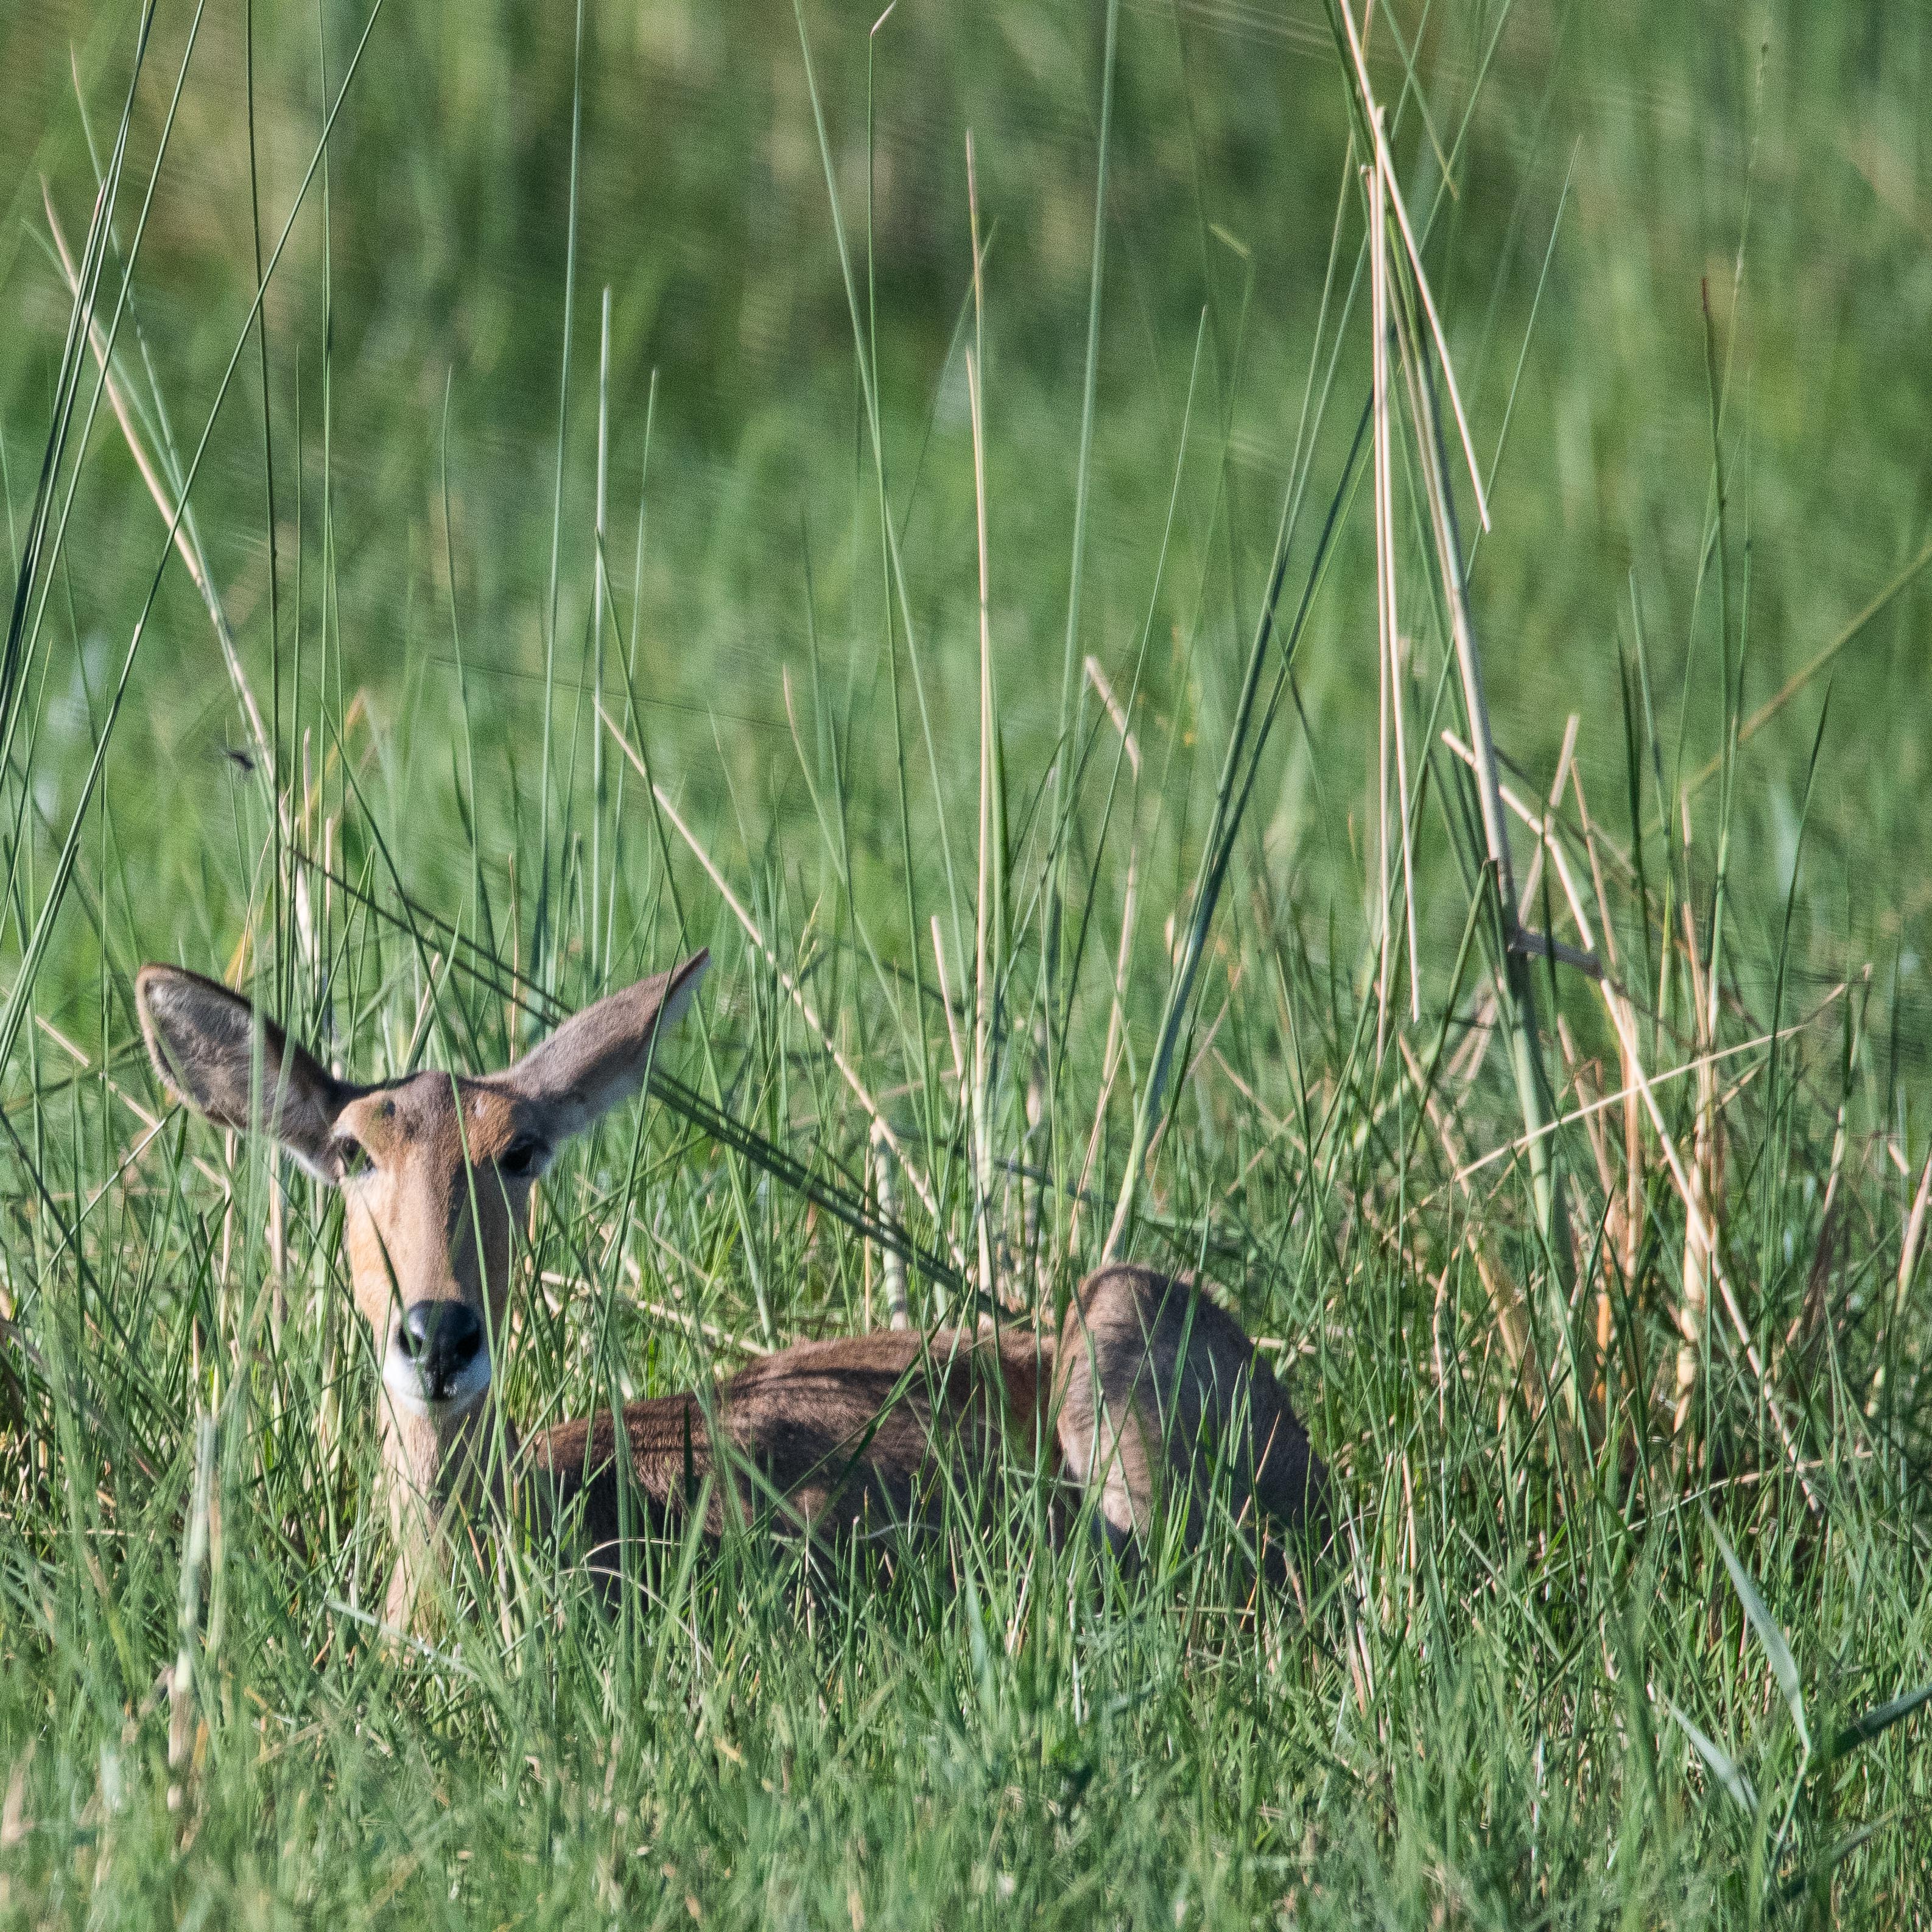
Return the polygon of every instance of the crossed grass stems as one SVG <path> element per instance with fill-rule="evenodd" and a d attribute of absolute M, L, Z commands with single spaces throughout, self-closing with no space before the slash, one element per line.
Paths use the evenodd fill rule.
<path fill-rule="evenodd" d="M 49 204 L 50 236 L 74 300 L 0 676 L 8 770 L 32 770 L 39 714 L 31 691 L 81 468 L 105 400 L 167 528 L 146 602 L 102 718 L 90 767 L 64 831 L 20 776 L 8 861 L 21 964 L 0 1012 L 0 1056 L 26 1042 L 28 1134 L 0 1116 L 56 1237 L 36 1274 L 70 1260 L 82 1281 L 82 1329 L 126 1348 L 121 1409 L 85 1394 L 89 1376 L 29 1339 L 10 1282 L 1 1398 L 86 1422 L 158 1480 L 180 1431 L 134 1345 L 164 1256 L 184 1234 L 197 1288 L 172 1338 L 211 1417 L 233 1413 L 266 1327 L 272 1360 L 305 1322 L 322 1330 L 319 1442 L 340 1439 L 348 1342 L 323 1301 L 306 1316 L 289 1299 L 301 1272 L 290 1202 L 258 1162 L 244 1189 L 231 1164 L 218 1220 L 184 1230 L 178 1150 L 170 1167 L 166 1224 L 145 1230 L 135 1313 L 105 1232 L 87 1253 L 88 1223 L 164 1132 L 117 1082 L 32 1012 L 32 989 L 70 889 L 109 952 L 106 906 L 79 864 L 111 739 L 170 552 L 203 596 L 268 810 L 259 885 L 230 977 L 254 978 L 260 998 L 325 1019 L 333 1005 L 369 1016 L 398 990 L 383 962 L 382 926 L 407 939 L 415 1010 L 400 1060 L 460 1054 L 512 1013 L 554 1022 L 572 909 L 594 986 L 619 953 L 627 770 L 644 788 L 659 898 L 630 907 L 634 932 L 698 922 L 675 880 L 688 850 L 743 934 L 747 1046 L 728 1079 L 723 1042 L 702 1035 L 702 1085 L 654 1072 L 652 1093 L 724 1152 L 718 1227 L 684 1253 L 640 1210 L 691 1145 L 648 1159 L 640 1131 L 614 1184 L 547 1202 L 525 1320 L 548 1336 L 547 1381 L 564 1371 L 563 1290 L 625 1268 L 625 1230 L 638 1225 L 694 1292 L 676 1308 L 698 1358 L 772 1345 L 786 1316 L 774 1286 L 827 1269 L 847 1313 L 896 1312 L 889 1257 L 927 1283 L 919 1317 L 1051 1313 L 1080 1255 L 1120 1252 L 1137 1240 L 1222 1271 L 1346 1280 L 1360 1239 L 1438 1286 L 1431 1342 L 1440 1417 L 1482 1388 L 1501 1405 L 1498 1430 L 1513 1458 L 1544 1459 L 1552 1522 L 1583 1526 L 1615 1563 L 1604 1497 L 1624 1532 L 1700 1492 L 1787 1482 L 1814 1519 L 1834 1483 L 1917 1413 L 1916 1353 L 1900 1340 L 1919 1256 L 1932 1161 L 1911 1190 L 1890 1282 L 1858 1360 L 1834 1331 L 1828 1288 L 1857 1207 L 1858 1152 L 1844 1126 L 1865 1020 L 1864 986 L 1839 986 L 1808 1015 L 1786 1015 L 1787 952 L 1798 890 L 1794 866 L 1768 1016 L 1753 1012 L 1736 974 L 1728 910 L 1738 752 L 1798 682 L 1748 716 L 1743 706 L 1744 564 L 1735 546 L 1724 442 L 1724 346 L 1708 305 L 1712 483 L 1697 596 L 1716 604 L 1724 731 L 1713 765 L 1687 776 L 1658 729 L 1642 622 L 1624 668 L 1628 833 L 1614 842 L 1586 801 L 1573 723 L 1552 784 L 1506 782 L 1490 737 L 1459 523 L 1459 458 L 1482 519 L 1484 491 L 1421 260 L 1473 110 L 1448 142 L 1429 206 L 1404 203 L 1390 154 L 1412 105 L 1406 83 L 1392 112 L 1376 99 L 1361 28 L 1331 6 L 1354 134 L 1270 572 L 1190 887 L 1174 906 L 1160 1018 L 1142 1063 L 1128 1018 L 1142 948 L 1138 882 L 1155 872 L 1156 847 L 1180 833 L 1142 805 L 1143 753 L 1132 724 L 1167 565 L 1207 339 L 1203 320 L 1155 583 L 1124 691 L 1078 656 L 1106 224 L 1097 213 L 1072 565 L 1054 760 L 1030 787 L 1015 784 L 1005 754 L 989 614 L 981 234 L 967 155 L 975 261 L 961 317 L 974 448 L 980 568 L 978 788 L 968 865 L 953 849 L 944 760 L 899 543 L 878 394 L 868 204 L 862 274 L 842 215 L 807 36 L 800 31 L 850 308 L 865 431 L 876 484 L 909 964 L 888 963 L 859 904 L 850 849 L 851 793 L 814 634 L 814 710 L 787 712 L 836 900 L 833 937 L 782 944 L 782 878 L 750 904 L 654 775 L 605 527 L 608 313 L 598 376 L 592 636 L 586 652 L 594 796 L 586 854 L 553 771 L 562 427 L 572 376 L 566 319 L 554 512 L 536 907 L 529 967 L 505 956 L 491 930 L 522 931 L 523 909 L 495 922 L 473 839 L 472 895 L 482 938 L 444 920 L 406 887 L 351 753 L 357 707 L 325 702 L 310 727 L 325 756 L 311 776 L 299 645 L 286 669 L 274 623 L 273 700 L 266 718 L 250 686 L 188 507 L 194 480 L 331 130 L 382 10 L 372 9 L 333 102 L 204 427 L 184 461 L 133 306 L 134 271 L 200 22 L 191 29 L 131 238 L 118 230 L 139 58 L 77 262 Z M 1238 994 L 1255 961 L 1216 935 L 1274 727 L 1334 544 L 1366 482 L 1374 514 L 1382 692 L 1374 872 L 1363 964 L 1340 990 L 1306 946 L 1276 953 L 1287 1011 L 1299 992 L 1326 1036 L 1286 1035 L 1294 1112 L 1266 1113 L 1238 1064 L 1265 1052 Z M 1234 1103 L 1261 1129 L 1239 1182 L 1264 1185 L 1278 1162 L 1292 1164 L 1282 1225 L 1303 1229 L 1299 1265 L 1259 1232 L 1174 1125 L 1184 1096 L 1210 1130 Z M 1425 1025 L 1415 843 L 1432 808 L 1468 894 L 1438 1019 Z M 70 1217 L 54 1185 L 49 1109 L 64 1094 L 74 1106 L 77 1151 L 85 1082 L 134 1112 L 143 1131 L 92 1191 L 74 1179 Z M 1318 526 L 1310 528 L 1322 435 L 1366 286 L 1372 385 Z M 1365 1658 L 1378 1587 L 1365 1514 L 1336 1586 Z M 1115 964 L 1095 975 L 1103 858 L 1124 818 L 1128 846 Z M 1790 1280 L 1791 1190 L 1822 1178 L 1814 1258 L 1796 1306 L 1771 1285 Z M 1097 1099 L 1083 1124 L 1066 1097 L 1096 976 L 1106 1016 Z M 913 773 L 922 753 L 937 802 L 938 910 L 920 903 Z M 1612 1074 L 1573 1036 L 1559 976 L 1574 973 L 1600 1003 Z M 784 1228 L 769 1180 L 861 1238 L 856 1254 Z M 1482 1082 L 1496 1041 L 1516 1130 L 1481 1157 Z M 1717 781 L 1716 871 L 1700 890 L 1690 863 L 1692 799 Z M 1740 1280 L 1738 1173 L 1760 1189 L 1756 1308 Z M 1448 1347 L 1443 1316 L 1472 1272 L 1491 1316 L 1487 1334 Z M 616 1400 L 616 1297 L 576 1366 Z M 851 1002 L 868 977 L 891 1048 L 853 1058 Z M 1840 1026 L 1835 1102 L 1802 1057 L 1808 1028 Z M 1252 868 L 1253 928 L 1279 940 L 1292 926 L 1262 862 Z M 807 1157 L 790 1150 L 794 1068 L 803 1067 L 820 1132 Z M 1919 555 L 1800 676 L 1815 676 L 1924 566 Z M 717 1266 L 730 1254 L 746 1270 L 756 1336 L 724 1310 Z M 1118 9 L 1111 5 L 1101 106 L 1098 209 L 1103 211 Z M 1757 1798 L 1725 1750 L 1678 1715 L 1717 1784 Z M 1366 1502 L 1378 1462 L 1408 1471 L 1375 1430 L 1352 1460 Z M 66 1085 L 43 1079 L 37 1038 L 52 1037 L 80 1070 Z M 205 1534 L 212 1450 L 199 1446 L 190 1520 Z M 37 834 L 57 854 L 30 920 Z M 263 1295 L 236 1306 L 229 1285 L 262 1262 Z M 1804 1105 L 1832 1124 L 1824 1158 L 1803 1138 Z M 1506 814 L 1532 841 L 1528 871 L 1515 878 Z M 851 977 L 845 1000 L 814 995 L 821 967 Z M 1810 1768 L 1810 1732 L 1766 1639 Z M 1484 1189 L 1528 1176 L 1526 1214 Z M 182 1657 L 200 1642 L 183 1563 Z M 856 1107 L 859 1153 L 842 1160 L 836 1128 Z M 1203 1010 L 1210 962 L 1223 963 L 1218 1016 Z M 1747 1616 L 1748 1575 L 1718 1538 Z M 461 682 L 469 807 L 478 798 Z M 1807 818 L 1823 737 L 1822 715 L 1798 824 Z M 1762 1095 L 1762 1141 L 1752 1146 L 1744 1116 Z M 360 833 L 358 878 L 335 857 Z M 1152 1191 L 1157 1156 L 1168 1168 L 1168 1205 Z M 566 1269 L 544 1265 L 547 1240 L 565 1250 Z"/>

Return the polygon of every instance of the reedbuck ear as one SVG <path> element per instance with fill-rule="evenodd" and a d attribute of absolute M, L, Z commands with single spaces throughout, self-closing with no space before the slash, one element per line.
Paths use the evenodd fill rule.
<path fill-rule="evenodd" d="M 490 1084 L 514 1094 L 544 1113 L 546 1132 L 554 1140 L 562 1140 L 590 1126 L 604 1112 L 634 1096 L 644 1080 L 654 1048 L 688 1006 L 710 962 L 708 950 L 701 950 L 684 963 L 603 999 L 570 1019 Z"/>
<path fill-rule="evenodd" d="M 136 1004 L 146 1043 L 157 1073 L 170 1092 L 208 1119 L 226 1126 L 264 1130 L 274 1136 L 308 1172 L 327 1183 L 340 1178 L 329 1150 L 334 1121 L 344 1105 L 362 1090 L 334 1078 L 308 1052 L 245 1000 L 218 982 L 183 969 L 148 964 L 136 976 Z"/>

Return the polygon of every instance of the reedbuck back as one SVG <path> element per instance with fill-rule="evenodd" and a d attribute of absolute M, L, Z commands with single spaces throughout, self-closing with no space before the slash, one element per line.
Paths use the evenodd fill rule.
<path fill-rule="evenodd" d="M 398 1559 L 387 1601 L 392 1623 L 410 1616 L 438 1535 L 454 1515 L 502 1490 L 506 1472 L 603 1567 L 620 1534 L 669 1529 L 704 1496 L 707 1534 L 757 1512 L 793 1532 L 889 1534 L 937 1520 L 946 1496 L 993 1472 L 1014 1443 L 1088 1493 L 1110 1538 L 1124 1549 L 1169 1506 L 1196 1539 L 1213 1491 L 1266 1546 L 1322 1516 L 1328 1479 L 1270 1371 L 1239 1324 L 1186 1284 L 1139 1268 L 1106 1268 L 1084 1284 L 1059 1334 L 897 1331 L 800 1344 L 756 1363 L 716 1389 L 634 1402 L 521 1439 L 495 1412 L 497 1354 L 506 1330 L 513 1253 L 534 1185 L 564 1142 L 639 1091 L 662 1037 L 688 1004 L 709 963 L 705 952 L 586 1009 L 506 1071 L 481 1077 L 429 1072 L 371 1085 L 340 1080 L 236 993 L 186 970 L 150 964 L 136 978 L 137 1003 L 152 1058 L 166 1086 L 214 1122 L 270 1135 L 313 1177 L 343 1191 L 349 1271 L 382 1372 L 379 1420 Z M 501 1469 L 490 1462 L 500 1435 L 508 1452 Z"/>

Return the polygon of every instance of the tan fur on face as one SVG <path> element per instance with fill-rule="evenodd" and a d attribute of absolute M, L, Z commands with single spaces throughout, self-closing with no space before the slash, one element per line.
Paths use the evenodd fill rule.
<path fill-rule="evenodd" d="M 136 1004 L 156 1075 L 179 1098 L 220 1124 L 270 1132 L 309 1174 L 345 1192 L 345 1240 L 356 1302 L 368 1327 L 381 1382 L 377 1406 L 398 1559 L 388 1598 L 392 1621 L 406 1621 L 440 1528 L 453 1506 L 472 1500 L 500 1443 L 514 1452 L 517 1438 L 496 1417 L 494 1374 L 506 1323 L 515 1232 L 526 1216 L 531 1184 L 560 1144 L 634 1094 L 645 1082 L 659 1033 L 687 1006 L 709 961 L 701 952 L 679 966 L 608 996 L 564 1024 L 508 1071 L 478 1078 L 427 1072 L 372 1088 L 341 1080 L 237 993 L 178 967 L 148 964 L 136 976 Z M 404 1394 L 416 1371 L 396 1346 L 400 1323 L 421 1302 L 464 1304 L 479 1318 L 485 1340 L 466 1400 L 429 1403 Z"/>
<path fill-rule="evenodd" d="M 476 1311 L 494 1336 L 506 1320 L 514 1230 L 524 1216 L 531 1178 L 503 1174 L 497 1159 L 536 1126 L 516 1100 L 483 1082 L 425 1073 L 353 1100 L 336 1119 L 338 1138 L 352 1138 L 364 1150 L 368 1165 L 345 1180 L 345 1238 L 358 1308 L 370 1325 L 380 1355 L 386 1354 L 404 1310 L 422 1300 L 461 1301 Z"/>
<path fill-rule="evenodd" d="M 418 1301 L 462 1302 L 483 1321 L 491 1381 L 469 1405 L 428 1413 L 396 1400 L 385 1376 L 379 1394 L 386 1462 L 392 1471 L 391 1513 L 400 1548 L 417 1549 L 451 1504 L 471 1501 L 494 1435 L 496 1359 L 506 1328 L 514 1234 L 525 1220 L 532 1178 L 504 1174 L 498 1157 L 535 1132 L 529 1106 L 482 1082 L 429 1072 L 356 1099 L 336 1118 L 336 1139 L 359 1144 L 366 1163 L 344 1180 L 344 1237 L 356 1305 L 368 1326 L 379 1373 L 389 1364 L 404 1313 Z M 392 1584 L 392 1613 L 404 1616 L 421 1583 L 415 1565 L 404 1562 Z"/>

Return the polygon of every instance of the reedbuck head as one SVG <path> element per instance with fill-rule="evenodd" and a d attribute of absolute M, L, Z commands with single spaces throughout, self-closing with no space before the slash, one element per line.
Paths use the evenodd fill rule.
<path fill-rule="evenodd" d="M 148 964 L 136 976 L 137 1005 L 152 1058 L 167 1088 L 215 1123 L 270 1133 L 309 1174 L 344 1193 L 346 1244 L 357 1305 L 369 1325 L 382 1374 L 383 1426 L 388 1458 L 418 1494 L 440 1501 L 450 1492 L 457 1444 L 472 1439 L 494 1378 L 493 1340 L 504 1333 L 513 1241 L 535 1182 L 562 1142 L 635 1094 L 645 1078 L 656 1042 L 688 1005 L 709 962 L 704 953 L 606 998 L 571 1019 L 506 1072 L 475 1077 L 430 1071 L 370 1086 L 338 1079 L 240 996 L 182 968 Z"/>

